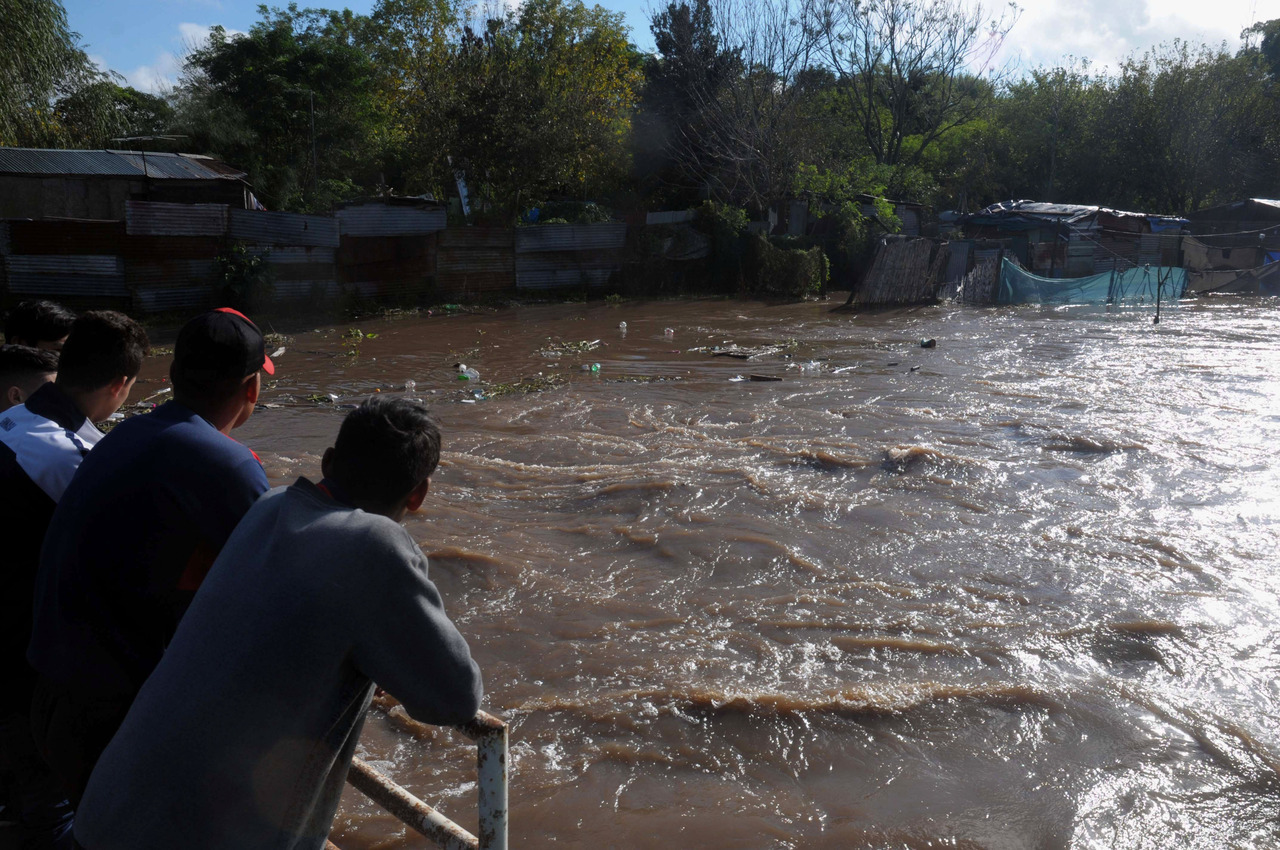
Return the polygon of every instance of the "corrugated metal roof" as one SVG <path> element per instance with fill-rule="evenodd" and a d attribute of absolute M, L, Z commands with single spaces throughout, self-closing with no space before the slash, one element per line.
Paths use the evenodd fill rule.
<path fill-rule="evenodd" d="M 130 235 L 157 236 L 210 236 L 219 237 L 226 234 L 228 227 L 228 206 L 220 204 L 190 204 L 155 202 L 128 200 L 126 204 L 126 232 Z"/>
<path fill-rule="evenodd" d="M 447 222 L 446 211 L 440 207 L 416 207 L 403 205 L 363 204 L 339 209 L 335 212 L 341 235 L 358 237 L 419 235 L 437 232 L 445 229 Z"/>
<path fill-rule="evenodd" d="M 568 224 L 546 225 L 518 228 L 516 232 L 516 252 L 567 251 L 624 247 L 626 236 L 626 223 L 607 223 L 576 225 Z"/>
<path fill-rule="evenodd" d="M 145 160 L 145 176 L 154 179 L 216 180 L 239 179 L 246 175 L 220 162 L 216 168 L 210 164 L 218 161 L 209 158 L 171 153 L 100 150 L 76 150 L 0 148 L 0 173 L 35 175 L 70 175 L 144 177 L 143 164 Z"/>
<path fill-rule="evenodd" d="M 230 213 L 229 234 L 231 238 L 257 245 L 268 245 L 338 247 L 340 240 L 337 220 L 331 217 L 305 215 L 290 213 L 232 209 Z"/>
<path fill-rule="evenodd" d="M 50 255 L 46 256 L 10 255 L 6 258 L 9 292 L 17 294 L 40 295 L 128 297 L 129 292 L 125 282 L 123 261 L 120 257 L 104 255 Z"/>

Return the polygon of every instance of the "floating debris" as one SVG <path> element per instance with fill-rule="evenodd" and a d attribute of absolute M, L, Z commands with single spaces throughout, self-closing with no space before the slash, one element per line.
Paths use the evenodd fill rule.
<path fill-rule="evenodd" d="M 607 379 L 607 383 L 655 383 L 684 381 L 684 376 L 659 376 L 637 375 L 625 375 Z"/>
<path fill-rule="evenodd" d="M 749 374 L 749 380 L 757 382 L 779 382 L 783 380 L 783 377 L 758 374 Z"/>
<path fill-rule="evenodd" d="M 488 397 L 493 398 L 516 394 L 525 394 L 544 391 L 561 387 L 567 384 L 566 378 L 557 372 L 546 375 L 540 373 L 535 376 L 526 377 L 516 381 L 507 383 L 491 384 L 488 388 Z"/>
<path fill-rule="evenodd" d="M 595 349 L 600 346 L 602 340 L 580 341 L 554 341 L 548 338 L 548 343 L 538 352 L 548 356 L 556 356 L 573 353 L 584 353 Z"/>
<path fill-rule="evenodd" d="M 921 340 L 919 344 L 921 348 L 932 348 L 936 347 L 936 339 L 931 338 L 927 338 Z"/>

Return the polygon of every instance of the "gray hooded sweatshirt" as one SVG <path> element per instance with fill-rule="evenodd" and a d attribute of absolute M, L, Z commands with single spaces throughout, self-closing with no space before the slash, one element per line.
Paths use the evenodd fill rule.
<path fill-rule="evenodd" d="M 143 686 L 122 726 L 96 766 L 75 820 L 76 839 L 88 850 L 323 848 L 330 828 L 375 682 L 401 701 L 411 717 L 430 724 L 453 724 L 472 718 L 482 695 L 481 676 L 465 641 L 443 610 L 439 593 L 427 576 L 427 560 L 408 533 L 393 520 L 340 505 L 309 481 L 302 480 L 263 495 L 237 527 L 207 576 L 158 667 Z"/>

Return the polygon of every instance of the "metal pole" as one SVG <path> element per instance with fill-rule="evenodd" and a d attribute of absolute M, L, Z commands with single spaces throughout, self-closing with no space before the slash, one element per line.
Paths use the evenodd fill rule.
<path fill-rule="evenodd" d="M 425 803 L 412 795 L 358 757 L 352 759 L 348 782 L 375 801 L 400 820 L 445 850 L 477 850 L 480 846 L 478 839 Z"/>
<path fill-rule="evenodd" d="M 310 99 L 310 124 L 312 155 L 312 165 L 313 169 L 312 180 L 313 195 L 318 192 L 318 173 L 315 132 L 314 95 L 314 91 L 309 91 Z"/>
<path fill-rule="evenodd" d="M 508 772 L 507 768 L 508 730 L 506 724 L 481 710 L 472 720 L 459 728 L 477 743 L 479 834 L 479 850 L 508 850 Z"/>

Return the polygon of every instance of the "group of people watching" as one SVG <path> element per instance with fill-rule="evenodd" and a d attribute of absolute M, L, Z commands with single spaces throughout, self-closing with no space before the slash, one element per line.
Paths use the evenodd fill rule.
<path fill-rule="evenodd" d="M 136 321 L 111 310 L 75 315 L 49 302 L 29 302 L 10 312 L 0 362 L 0 508 L 7 517 L 3 657 L 7 681 L 0 710 L 0 799 L 26 847 L 138 850 L 142 848 L 323 848 L 376 681 L 421 722 L 455 724 L 475 716 L 482 692 L 479 670 L 427 574 L 427 560 L 399 521 L 422 505 L 440 456 L 440 432 L 424 405 L 410 398 L 373 397 L 348 415 L 321 462 L 321 478 L 271 490 L 257 455 L 229 435 L 255 412 L 263 373 L 275 373 L 260 329 L 243 314 L 225 307 L 195 316 L 177 334 L 169 376 L 173 399 L 150 412 L 127 418 L 105 435 L 96 427 L 124 405 L 149 353 L 148 335 Z"/>

